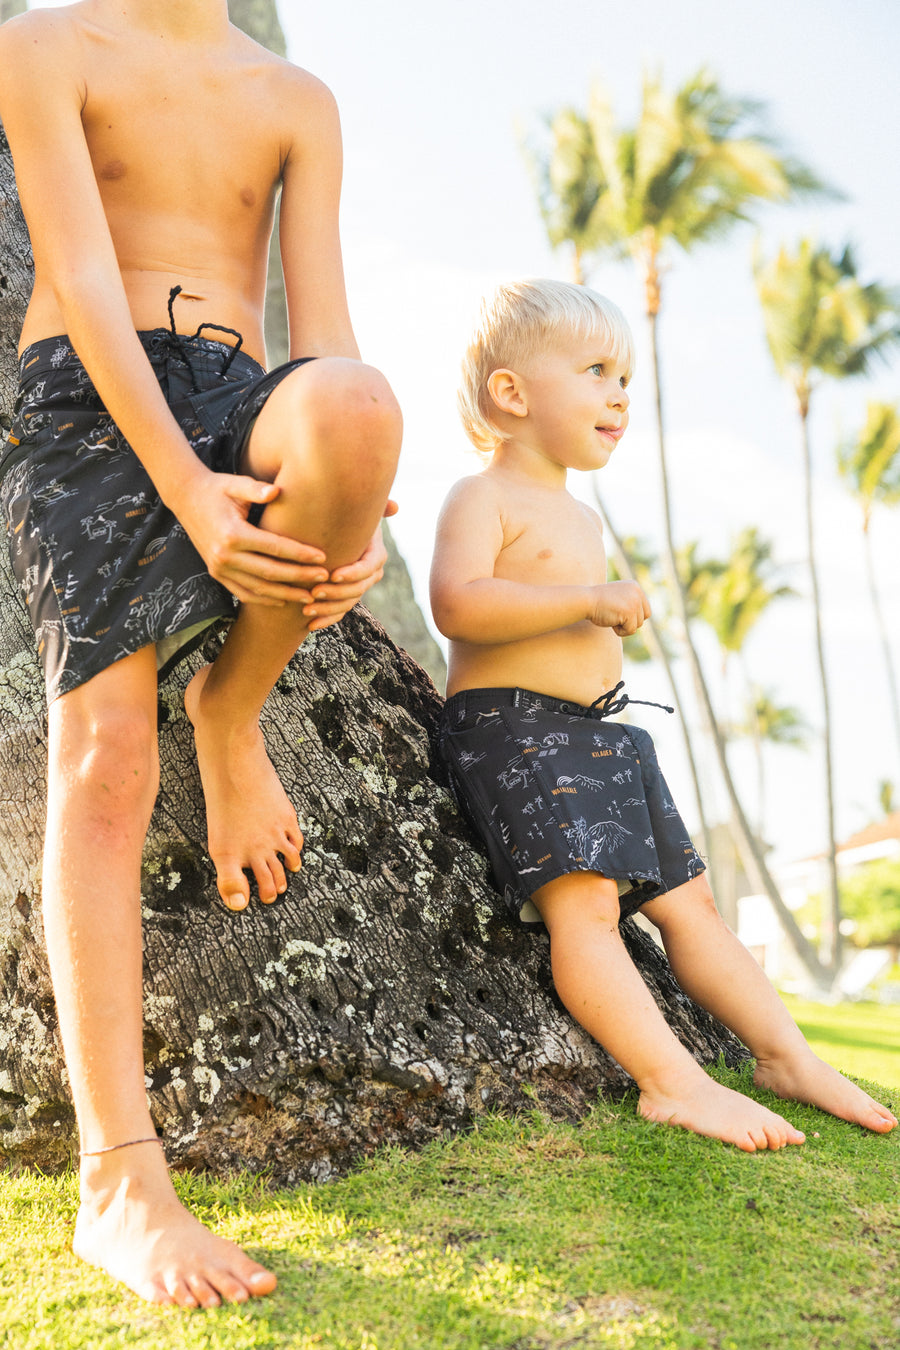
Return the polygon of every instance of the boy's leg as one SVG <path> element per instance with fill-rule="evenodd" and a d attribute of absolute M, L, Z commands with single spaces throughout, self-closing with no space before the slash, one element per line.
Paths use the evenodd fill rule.
<path fill-rule="evenodd" d="M 396 401 L 381 374 L 360 362 L 333 358 L 314 361 L 291 372 L 269 397 L 253 429 L 243 471 L 281 487 L 279 497 L 266 508 L 261 522 L 265 529 L 323 548 L 329 573 L 360 558 L 381 520 L 399 454 L 401 421 Z M 249 900 L 249 885 L 243 869 L 253 870 L 261 900 L 269 902 L 286 889 L 285 866 L 294 871 L 299 865 L 301 838 L 296 816 L 266 754 L 258 721 L 266 697 L 308 632 L 311 619 L 298 604 L 271 607 L 244 603 L 215 664 L 198 673 L 187 690 L 186 706 L 194 727 L 206 801 L 209 846 L 217 871 L 219 890 L 229 907 L 241 910 Z"/>
<path fill-rule="evenodd" d="M 898 1123 L 891 1112 L 815 1056 L 758 963 L 722 920 L 705 877 L 700 876 L 643 905 L 641 912 L 659 928 L 675 976 L 686 993 L 724 1023 L 748 1046 L 757 1061 L 755 1083 L 784 1097 L 802 1101 L 878 1132 L 888 1132 Z"/>
<path fill-rule="evenodd" d="M 804 1136 L 778 1115 L 711 1080 L 673 1033 L 627 952 L 618 929 L 619 905 L 616 884 L 592 872 L 573 872 L 540 888 L 532 897 L 550 933 L 552 971 L 557 992 L 572 1015 L 634 1078 L 640 1089 L 639 1112 L 647 1119 L 681 1125 L 698 1133 L 731 1142 L 746 1152 L 803 1142 Z"/>
<path fill-rule="evenodd" d="M 142 968 L 140 898 L 141 852 L 157 789 L 156 709 L 157 697 L 155 652 L 144 648 L 50 705 L 48 807 L 42 888 L 44 928 L 64 1050 L 78 1120 L 82 1150 L 88 1153 L 155 1137 L 145 1093 L 142 1035 Z M 274 1288 L 274 1276 L 201 1226 L 179 1204 L 169 1178 L 162 1150 L 156 1142 L 140 1142 L 81 1160 L 81 1203 L 74 1241 L 74 1251 L 152 1301 L 214 1306 L 223 1299 L 239 1301 Z"/>

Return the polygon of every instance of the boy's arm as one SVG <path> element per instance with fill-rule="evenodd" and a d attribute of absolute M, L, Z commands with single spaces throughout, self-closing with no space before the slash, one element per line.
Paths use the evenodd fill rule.
<path fill-rule="evenodd" d="M 291 358 L 317 356 L 343 356 L 358 360 L 360 355 L 352 329 L 347 302 L 339 232 L 339 211 L 342 175 L 342 147 L 339 116 L 335 100 L 326 86 L 304 71 L 291 67 L 285 74 L 291 98 L 291 120 L 298 130 L 284 154 L 279 238 L 287 302 Z"/>
<path fill-rule="evenodd" d="M 78 73 L 78 44 L 69 21 L 54 11 L 28 13 L 0 28 L 0 111 L 13 153 L 19 195 L 31 237 L 36 270 L 42 284 L 52 288 L 70 338 L 109 413 L 144 464 L 162 498 L 180 520 L 212 573 L 240 598 L 275 603 L 288 598 L 307 598 L 306 586 L 323 575 L 321 565 L 321 551 L 248 525 L 245 519 L 251 503 L 272 501 L 278 489 L 245 477 L 214 474 L 196 457 L 167 405 L 136 334 L 82 126 L 81 111 L 88 91 Z"/>
<path fill-rule="evenodd" d="M 431 576 L 431 603 L 436 626 L 449 640 L 487 645 L 513 642 L 535 637 L 587 620 L 624 636 L 635 632 L 649 615 L 649 606 L 640 587 L 628 581 L 595 585 L 539 585 L 494 577 L 495 564 L 505 542 L 500 500 L 483 477 L 473 477 L 459 482 L 449 495 L 439 518 Z"/>

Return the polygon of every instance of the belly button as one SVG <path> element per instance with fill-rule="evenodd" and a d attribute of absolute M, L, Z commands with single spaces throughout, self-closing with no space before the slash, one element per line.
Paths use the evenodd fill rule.
<path fill-rule="evenodd" d="M 538 556 L 537 554 L 538 559 L 544 560 L 553 557 L 553 550 L 548 548 L 539 551 Z"/>

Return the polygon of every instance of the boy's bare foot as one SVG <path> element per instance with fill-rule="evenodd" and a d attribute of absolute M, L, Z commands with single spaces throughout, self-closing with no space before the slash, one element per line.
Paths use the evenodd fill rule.
<path fill-rule="evenodd" d="M 804 1054 L 789 1062 L 784 1060 L 765 1061 L 758 1059 L 754 1079 L 757 1086 L 773 1091 L 781 1098 L 791 1099 L 815 1106 L 835 1116 L 879 1133 L 887 1133 L 898 1125 L 898 1120 L 889 1109 L 876 1101 L 807 1048 Z"/>
<path fill-rule="evenodd" d="M 287 889 L 285 870 L 296 871 L 300 868 L 303 839 L 295 812 L 267 754 L 259 724 L 237 727 L 220 719 L 203 695 L 211 667 L 205 666 L 192 678 L 185 692 L 185 708 L 194 728 L 196 747 L 206 805 L 208 846 L 217 874 L 217 887 L 228 908 L 241 911 L 249 902 L 250 888 L 244 869 L 251 869 L 256 880 L 260 900 L 268 904 Z"/>
<path fill-rule="evenodd" d="M 637 1112 L 646 1120 L 677 1125 L 702 1135 L 733 1144 L 744 1151 L 753 1152 L 762 1149 L 779 1149 L 789 1144 L 802 1144 L 806 1137 L 780 1116 L 741 1094 L 716 1083 L 698 1067 L 697 1074 L 690 1072 L 681 1081 L 668 1084 L 665 1089 L 642 1089 Z"/>
<path fill-rule="evenodd" d="M 151 1303 L 210 1308 L 225 1302 L 238 1303 L 273 1292 L 277 1282 L 275 1275 L 246 1256 L 237 1246 L 212 1234 L 179 1203 L 159 1147 L 154 1143 L 138 1145 L 103 1157 L 83 1158 L 80 1207 L 73 1241 L 74 1254 L 103 1270 Z"/>

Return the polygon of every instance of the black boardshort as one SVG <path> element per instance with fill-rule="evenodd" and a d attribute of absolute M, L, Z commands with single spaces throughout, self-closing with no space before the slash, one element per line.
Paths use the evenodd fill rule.
<path fill-rule="evenodd" d="M 231 593 L 212 578 L 181 525 L 161 501 L 151 479 L 109 415 L 68 338 L 58 336 L 32 344 L 21 354 L 19 393 L 10 430 L 0 452 L 0 499 L 7 526 L 12 564 L 29 609 L 44 673 L 48 704 L 141 647 L 155 644 L 161 677 L 199 641 L 211 622 L 233 617 L 237 603 Z M 238 472 L 244 448 L 266 398 L 285 375 L 308 357 L 267 372 L 238 348 L 201 336 L 187 337 L 162 328 L 138 334 L 172 412 L 198 457 L 213 471 Z"/>
<path fill-rule="evenodd" d="M 619 883 L 621 916 L 627 917 L 648 901 L 704 872 L 705 865 L 690 839 L 659 768 L 651 736 L 641 728 L 603 720 L 606 710 L 586 707 L 522 689 L 477 689 L 459 692 L 447 701 L 440 721 L 439 748 L 459 801 L 486 847 L 496 885 L 513 916 L 528 926 L 540 924 L 540 916 L 530 897 L 542 886 L 572 871 L 595 871 Z"/>

